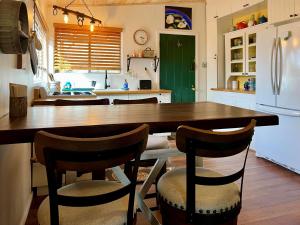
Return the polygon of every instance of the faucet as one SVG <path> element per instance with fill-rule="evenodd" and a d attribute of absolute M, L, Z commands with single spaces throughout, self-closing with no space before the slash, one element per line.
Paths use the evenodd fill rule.
<path fill-rule="evenodd" d="M 108 74 L 107 75 L 107 70 L 105 70 L 105 81 L 104 88 L 106 89 L 110 87 L 111 86 L 107 84 Z"/>

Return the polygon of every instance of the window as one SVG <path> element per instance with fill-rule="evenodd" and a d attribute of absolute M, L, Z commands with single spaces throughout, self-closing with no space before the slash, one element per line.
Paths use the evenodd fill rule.
<path fill-rule="evenodd" d="M 103 27 L 95 27 L 94 31 L 90 33 L 89 26 L 84 26 L 60 24 L 54 24 L 55 30 L 54 62 L 54 69 L 56 73 L 72 71 L 73 72 L 80 71 L 97 72 L 107 70 L 116 72 L 120 72 L 121 66 L 121 34 L 122 30 L 121 28 Z"/>
<path fill-rule="evenodd" d="M 39 8 L 35 5 L 34 25 L 33 29 L 35 30 L 37 38 L 41 42 L 42 48 L 41 50 L 36 50 L 38 59 L 38 67 L 37 72 L 34 77 L 34 81 L 35 83 L 43 81 L 47 79 L 48 67 L 47 62 L 48 64 L 47 51 L 47 28 L 44 20 L 40 13 Z"/>

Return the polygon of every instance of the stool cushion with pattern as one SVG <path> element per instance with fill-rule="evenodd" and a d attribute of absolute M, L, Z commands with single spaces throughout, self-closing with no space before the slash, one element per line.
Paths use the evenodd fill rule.
<path fill-rule="evenodd" d="M 128 199 L 128 195 L 122 198 L 115 201 L 100 205 L 95 206 L 83 207 L 73 207 L 59 206 L 59 215 L 60 225 L 100 225 L 122 225 L 126 224 L 127 219 Z M 87 196 L 103 194 L 109 192 L 119 189 L 123 186 L 120 182 L 108 181 L 92 180 L 94 181 L 83 181 L 71 184 L 58 189 L 58 194 L 62 195 L 71 196 Z M 49 197 L 47 197 L 42 203 L 39 208 L 38 213 L 38 220 L 40 225 L 50 225 L 50 220 Z"/>
<path fill-rule="evenodd" d="M 212 186 L 196 185 L 196 200 L 195 202 L 196 212 L 202 214 L 210 214 L 221 213 L 226 212 L 239 206 L 240 204 L 240 191 L 238 186 L 234 182 L 229 184 L 216 186 Z M 186 168 L 179 168 L 170 171 L 163 175 L 160 179 L 158 183 L 158 192 L 160 197 L 168 204 L 179 209 L 186 210 Z M 198 167 L 196 169 L 196 175 L 206 177 L 218 177 L 223 176 L 222 174 L 206 169 Z"/>

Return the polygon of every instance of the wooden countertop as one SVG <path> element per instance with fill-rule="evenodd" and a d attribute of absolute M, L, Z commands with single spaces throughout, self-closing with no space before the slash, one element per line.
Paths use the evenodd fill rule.
<path fill-rule="evenodd" d="M 93 92 L 97 95 L 117 95 L 134 94 L 152 94 L 167 93 L 171 93 L 172 91 L 170 90 L 160 89 L 136 90 L 121 90 L 113 89 L 109 90 L 110 89 L 106 90 L 94 90 Z"/>
<path fill-rule="evenodd" d="M 75 137 L 80 135 L 88 137 L 114 134 L 127 131 L 145 123 L 149 125 L 151 133 L 171 132 L 175 132 L 178 126 L 185 125 L 206 129 L 231 128 L 241 127 L 247 125 L 251 119 L 257 119 L 257 126 L 278 125 L 278 116 L 259 112 L 235 107 L 211 102 L 198 102 L 200 103 L 177 104 L 153 104 L 90 106 L 58 106 L 28 107 L 27 116 L 19 118 L 11 119 L 8 115 L 0 119 L 0 144 L 24 143 L 33 142 L 36 132 L 42 130 L 62 135 L 71 136 Z"/>
<path fill-rule="evenodd" d="M 250 94 L 256 94 L 256 92 L 254 91 L 248 91 L 242 90 L 238 89 L 240 90 L 236 90 L 221 88 L 211 88 L 211 90 L 216 91 L 231 92 L 237 93 Z"/>

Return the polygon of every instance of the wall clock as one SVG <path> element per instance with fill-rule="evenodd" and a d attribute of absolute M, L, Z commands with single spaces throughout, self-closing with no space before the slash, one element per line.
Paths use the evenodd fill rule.
<path fill-rule="evenodd" d="M 149 35 L 148 34 L 145 30 L 141 29 L 137 29 L 139 30 L 136 30 L 133 36 L 134 38 L 135 43 L 139 45 L 143 45 L 147 43 L 149 39 Z"/>

